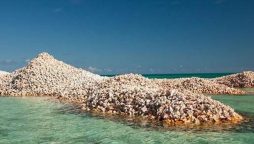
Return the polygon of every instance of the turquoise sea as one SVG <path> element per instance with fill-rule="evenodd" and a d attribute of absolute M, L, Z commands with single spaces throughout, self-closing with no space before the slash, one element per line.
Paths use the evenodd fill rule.
<path fill-rule="evenodd" d="M 188 73 L 186 74 L 141 74 L 145 77 L 153 79 L 151 78 L 164 78 L 168 79 L 175 78 L 184 78 L 193 77 L 208 78 L 212 78 L 224 76 L 229 75 L 234 73 Z M 106 76 L 116 76 L 114 75 L 103 75 Z"/>
<path fill-rule="evenodd" d="M 168 78 L 166 79 L 175 78 L 184 78 L 193 77 L 208 78 L 213 78 L 229 75 L 234 73 L 189 73 L 187 74 L 144 74 L 142 75 L 148 78 Z"/>
<path fill-rule="evenodd" d="M 130 120 L 123 120 L 116 118 L 106 118 L 102 116 L 97 116 L 87 113 L 81 112 L 73 106 L 56 102 L 50 101 L 45 98 L 25 97 L 27 98 L 15 97 L 0 97 L 0 144 L 32 144 L 36 143 L 55 144 L 121 144 L 178 144 L 193 143 L 197 144 L 201 143 L 205 144 L 209 143 L 214 144 L 220 144 L 224 143 L 233 144 L 241 144 L 243 143 L 250 144 L 254 143 L 254 93 L 242 96 L 230 96 L 226 95 L 214 96 L 211 97 L 233 107 L 238 112 L 245 116 L 246 121 L 239 125 L 232 126 L 204 128 L 205 129 L 195 128 L 166 128 L 145 123 L 135 123 Z M 254 89 L 245 89 L 251 93 Z"/>

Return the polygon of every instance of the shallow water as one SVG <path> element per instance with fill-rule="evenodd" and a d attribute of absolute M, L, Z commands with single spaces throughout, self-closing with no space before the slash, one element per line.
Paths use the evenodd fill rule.
<path fill-rule="evenodd" d="M 48 101 L 43 98 L 24 98 L 4 97 L 0 97 L 0 144 L 17 143 L 23 143 L 27 144 L 32 143 L 87 143 L 117 144 L 119 143 L 140 144 L 180 143 L 180 144 L 187 143 L 228 143 L 232 144 L 247 143 L 254 143 L 254 128 L 253 124 L 254 114 L 254 95 L 247 95 L 245 96 L 214 96 L 213 98 L 232 106 L 238 111 L 248 117 L 249 121 L 238 126 L 228 129 L 227 128 L 223 129 L 204 130 L 178 129 L 152 128 L 148 126 L 141 126 L 131 123 L 94 116 L 84 113 L 80 113 L 73 111 L 74 109 L 70 106 Z"/>

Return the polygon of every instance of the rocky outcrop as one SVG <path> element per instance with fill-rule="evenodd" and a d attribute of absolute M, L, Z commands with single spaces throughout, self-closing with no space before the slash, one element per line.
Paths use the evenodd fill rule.
<path fill-rule="evenodd" d="M 245 88 L 249 88 L 254 87 L 254 72 L 252 71 L 243 71 L 245 72 L 230 75 L 217 78 L 213 79 L 214 82 L 221 84 L 223 84 L 230 87 Z"/>
<path fill-rule="evenodd" d="M 204 94 L 232 94 L 230 95 L 239 94 L 245 94 L 245 92 L 241 90 L 229 87 L 223 84 L 217 83 L 208 79 L 192 77 L 193 78 L 187 78 L 169 79 L 158 79 L 157 82 L 163 87 L 170 89 L 176 89 L 187 90 L 191 91 L 195 93 Z"/>
<path fill-rule="evenodd" d="M 163 121 L 169 125 L 186 124 L 196 124 L 228 122 L 238 122 L 242 120 L 242 117 L 231 108 L 202 94 L 196 94 L 192 92 L 195 88 L 188 88 L 196 83 L 204 83 L 211 84 L 204 80 L 193 79 L 189 80 L 188 79 L 180 80 L 179 85 L 175 80 L 166 82 L 162 81 L 148 79 L 140 75 L 130 74 L 111 77 L 103 77 L 71 66 L 55 59 L 50 55 L 46 53 L 40 54 L 25 67 L 5 76 L 0 77 L 0 95 L 21 96 L 53 96 L 73 102 L 77 102 L 87 111 L 94 111 L 102 113 L 107 113 L 120 115 L 139 116 L 154 120 Z M 197 89 L 203 89 L 205 86 L 202 85 L 201 87 L 197 87 Z M 201 90 L 197 90 L 196 92 L 202 92 Z M 210 90 L 204 90 L 204 92 L 209 91 L 210 93 Z"/>

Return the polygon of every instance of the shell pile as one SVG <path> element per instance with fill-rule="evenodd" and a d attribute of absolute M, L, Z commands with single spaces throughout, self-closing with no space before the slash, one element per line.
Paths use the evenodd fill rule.
<path fill-rule="evenodd" d="M 77 102 L 82 105 L 82 108 L 87 111 L 94 111 L 102 113 L 106 113 L 141 117 L 145 117 L 154 120 L 163 121 L 170 125 L 185 124 L 193 124 L 197 125 L 206 123 L 239 122 L 243 118 L 231 108 L 201 93 L 218 94 L 239 94 L 244 92 L 207 79 L 196 78 L 180 79 L 166 80 L 152 79 L 148 79 L 140 75 L 134 74 L 129 74 L 112 77 L 103 77 L 84 70 L 76 68 L 57 60 L 52 56 L 46 53 L 41 53 L 25 67 L 10 74 L 0 76 L 0 95 L 5 96 L 50 96 L 67 99 L 71 102 Z"/>
<path fill-rule="evenodd" d="M 231 87 L 248 88 L 254 87 L 254 72 L 250 71 L 243 71 L 245 72 L 230 75 L 226 76 L 225 76 L 218 78 L 213 79 L 213 81 L 215 81 L 217 83 L 225 85 Z"/>

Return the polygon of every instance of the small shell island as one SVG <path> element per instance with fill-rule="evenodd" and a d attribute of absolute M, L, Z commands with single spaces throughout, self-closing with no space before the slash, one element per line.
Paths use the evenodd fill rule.
<path fill-rule="evenodd" d="M 232 123 L 238 123 L 242 121 L 243 117 L 237 113 L 230 107 L 209 97 L 205 94 L 244 94 L 245 92 L 236 88 L 241 87 L 254 87 L 254 72 L 249 71 L 213 79 L 194 78 L 166 79 L 149 79 L 137 74 L 128 74 L 111 77 L 102 76 L 74 67 L 56 59 L 52 56 L 45 52 L 38 55 L 37 57 L 30 61 L 28 65 L 11 73 L 0 73 L 0 96 L 49 96 L 60 99 L 64 99 L 70 102 L 76 102 L 86 111 L 105 114 L 124 115 L 134 117 L 141 117 L 165 123 L 169 125 L 198 125 L 209 124 Z"/>

